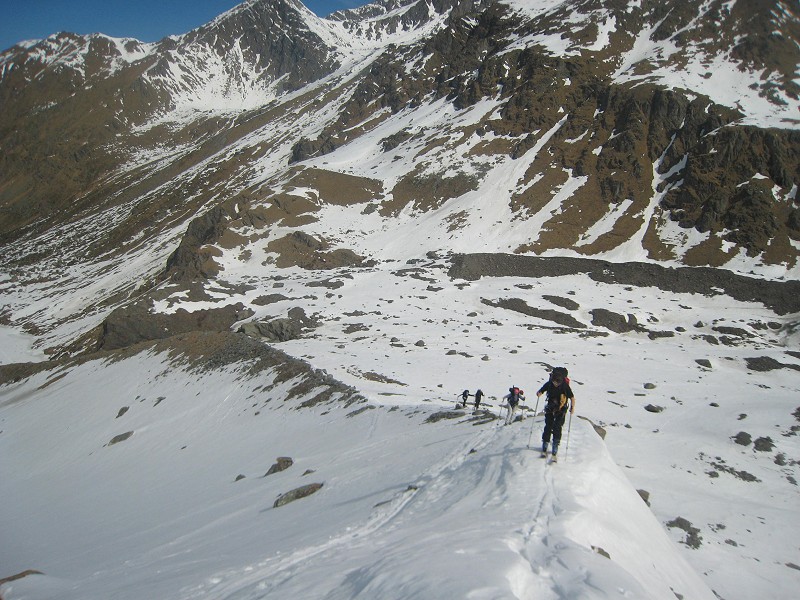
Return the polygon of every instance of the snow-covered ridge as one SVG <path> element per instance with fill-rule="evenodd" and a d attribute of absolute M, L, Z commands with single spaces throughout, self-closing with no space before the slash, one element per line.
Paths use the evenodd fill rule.
<path fill-rule="evenodd" d="M 94 360 L 60 372 L 45 371 L 19 384 L 0 387 L 0 471 L 15 500 L 0 505 L 0 530 L 10 543 L 0 548 L 4 577 L 32 569 L 38 572 L 2 585 L 3 598 L 39 600 L 56 595 L 63 600 L 136 599 L 250 598 L 257 599 L 342 597 L 350 599 L 491 598 L 607 597 L 613 593 L 639 598 L 711 600 L 713 594 L 665 533 L 587 422 L 576 418 L 560 464 L 550 464 L 526 446 L 530 420 L 498 428 L 496 403 L 482 419 L 463 414 L 437 421 L 443 407 L 436 404 L 400 407 L 346 405 L 343 399 L 299 410 L 296 406 L 316 392 L 286 402 L 303 378 L 280 381 L 280 365 L 248 375 L 248 361 L 200 374 L 161 351 L 150 351 L 114 361 Z M 311 482 L 323 485 L 315 494 L 282 507 L 272 506 L 278 495 Z M 278 456 L 291 458 L 289 469 L 264 476 Z M 121 390 L 112 398 L 105 393 L 110 388 Z"/>
<path fill-rule="evenodd" d="M 111 75 L 131 64 L 146 58 L 157 51 L 158 45 L 154 43 L 144 43 L 132 38 L 117 38 L 98 33 L 82 36 L 66 33 L 56 33 L 42 40 L 32 40 L 21 43 L 0 54 L 0 80 L 13 70 L 25 66 L 32 66 L 39 72 L 48 69 L 71 69 L 85 78 L 93 74 L 87 73 L 86 63 L 88 58 L 100 59 L 102 67 L 99 75 L 106 77 Z"/>

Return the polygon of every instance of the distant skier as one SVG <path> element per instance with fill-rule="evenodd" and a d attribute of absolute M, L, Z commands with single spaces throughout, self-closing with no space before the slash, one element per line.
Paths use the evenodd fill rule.
<path fill-rule="evenodd" d="M 576 401 L 569 384 L 569 380 L 566 374 L 566 369 L 556 368 L 552 372 L 548 381 L 537 391 L 537 398 L 546 392 L 547 396 L 545 407 L 545 426 L 542 437 L 542 457 L 547 455 L 547 447 L 552 435 L 552 459 L 556 458 L 568 407 L 570 414 L 574 413 Z M 567 405 L 569 400 L 569 408 Z"/>
<path fill-rule="evenodd" d="M 475 400 L 474 407 L 475 405 L 475 411 L 479 410 L 480 404 L 484 394 L 481 389 L 478 389 L 475 394 L 474 396 Z"/>
<path fill-rule="evenodd" d="M 465 409 L 467 405 L 468 400 L 470 396 L 470 395 L 469 391 L 465 389 L 462 393 L 461 395 L 462 403 L 462 407 Z"/>
<path fill-rule="evenodd" d="M 524 401 L 524 392 L 519 388 L 513 385 L 509 390 L 509 394 L 503 397 L 507 402 L 508 408 L 508 412 L 506 417 L 505 424 L 508 425 L 512 423 L 514 419 L 516 411 L 520 401 Z"/>

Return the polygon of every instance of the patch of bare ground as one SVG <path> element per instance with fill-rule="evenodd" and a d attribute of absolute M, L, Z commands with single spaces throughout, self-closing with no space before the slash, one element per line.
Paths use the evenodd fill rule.
<path fill-rule="evenodd" d="M 60 363 L 53 361 L 45 361 L 47 362 L 27 363 L 15 363 L 0 365 L 0 386 L 18 382 L 28 378 L 42 371 L 56 368 Z"/>
<path fill-rule="evenodd" d="M 661 225 L 665 219 L 664 215 L 658 213 L 658 210 L 651 218 L 641 244 L 650 259 L 662 261 L 666 261 L 674 259 L 675 255 L 673 251 L 674 246 L 663 241 L 658 233 Z"/>
<path fill-rule="evenodd" d="M 800 259 L 800 251 L 796 246 L 792 244 L 788 235 L 786 236 L 776 236 L 771 239 L 765 251 L 762 253 L 761 258 L 764 264 L 779 265 L 785 264 L 789 268 L 794 267 Z"/>
<path fill-rule="evenodd" d="M 363 378 L 375 382 L 384 383 L 398 385 L 402 386 L 406 386 L 407 384 L 401 382 L 375 372 L 370 371 L 362 374 Z"/>
<path fill-rule="evenodd" d="M 517 185 L 524 185 L 530 182 L 537 173 L 543 176 L 521 193 L 512 195 L 510 205 L 513 213 L 523 212 L 529 214 L 535 214 L 542 210 L 550 201 L 558 188 L 568 181 L 568 173 L 560 169 L 551 168 L 547 165 L 536 166 L 538 161 L 534 161 L 527 173 L 523 181 L 519 181 Z"/>
<path fill-rule="evenodd" d="M 501 138 L 495 138 L 486 141 L 482 141 L 472 147 L 468 154 L 470 156 L 487 156 L 508 155 L 513 151 L 514 145 L 513 140 Z"/>
<path fill-rule="evenodd" d="M 380 198 L 383 194 L 383 185 L 381 181 L 317 168 L 309 168 L 302 170 L 290 180 L 289 184 L 304 188 L 312 188 L 318 192 L 320 200 L 330 204 L 345 205 L 364 203 Z"/>
<path fill-rule="evenodd" d="M 539 319 L 549 321 L 561 326 L 579 329 L 585 329 L 586 325 L 582 323 L 569 314 L 549 308 L 543 309 L 529 306 L 525 301 L 517 298 L 509 298 L 494 301 L 482 299 L 482 303 L 493 307 L 497 307 L 516 312 Z"/>
<path fill-rule="evenodd" d="M 229 229 L 226 229 L 220 237 L 217 243 L 221 248 L 229 250 L 239 247 L 246 246 L 250 239 Z"/>
<path fill-rule="evenodd" d="M 722 238 L 712 235 L 705 240 L 689 249 L 684 255 L 682 259 L 683 264 L 690 266 L 701 266 L 720 267 L 725 264 L 735 256 L 738 252 L 739 248 L 735 247 L 726 252 L 722 247 Z"/>
<path fill-rule="evenodd" d="M 307 269 L 332 269 L 344 266 L 354 266 L 361 265 L 364 261 L 363 257 L 348 249 L 341 249 L 329 250 L 329 244 L 300 231 L 296 231 L 272 242 L 267 247 L 267 251 L 279 254 L 275 265 L 281 268 L 297 266 Z"/>
<path fill-rule="evenodd" d="M 416 159 L 423 158 L 429 154 L 434 150 L 438 148 L 443 148 L 447 145 L 450 140 L 450 137 L 441 137 L 439 138 L 434 138 L 430 139 L 426 145 L 418 151 L 414 158 Z"/>
<path fill-rule="evenodd" d="M 447 232 L 450 233 L 457 231 L 464 227 L 467 221 L 469 214 L 465 211 L 461 211 L 448 215 L 445 220 L 448 224 Z"/>
<path fill-rule="evenodd" d="M 169 314 L 151 312 L 147 302 L 138 302 L 116 309 L 105 319 L 99 332 L 95 348 L 99 350 L 113 350 L 130 346 L 143 341 L 162 339 L 191 331 L 227 331 L 234 323 L 252 315 L 254 311 L 239 304 L 191 312 L 181 309 Z"/>
<path fill-rule="evenodd" d="M 266 213 L 270 223 L 279 223 L 287 227 L 300 227 L 317 221 L 317 217 L 314 214 L 319 208 L 315 202 L 307 197 L 294 195 L 289 193 L 281 193 L 269 198 L 270 204 L 266 209 Z"/>
<path fill-rule="evenodd" d="M 530 250 L 524 250 L 539 253 L 551 248 L 572 248 L 579 239 L 580 234 L 586 231 L 594 223 L 589 216 L 589 211 L 584 207 L 582 199 L 575 194 L 564 200 L 561 205 L 561 212 L 555 215 L 544 224 L 537 241 L 529 246 Z"/>
<path fill-rule="evenodd" d="M 472 175 L 460 174 L 449 178 L 438 174 L 429 174 L 421 172 L 421 167 L 419 167 L 398 181 L 392 191 L 392 200 L 383 204 L 380 211 L 383 216 L 392 216 L 398 214 L 411 202 L 416 210 L 427 211 L 435 209 L 441 206 L 448 200 L 459 197 L 478 188 L 479 182 L 478 178 Z"/>

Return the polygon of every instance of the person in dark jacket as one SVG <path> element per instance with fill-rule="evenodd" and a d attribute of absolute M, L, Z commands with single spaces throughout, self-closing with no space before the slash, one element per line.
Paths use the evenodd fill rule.
<path fill-rule="evenodd" d="M 515 415 L 520 401 L 525 402 L 524 391 L 514 385 L 509 389 L 509 393 L 503 398 L 506 400 L 508 408 L 505 424 L 509 425 L 514 422 Z"/>
<path fill-rule="evenodd" d="M 545 426 L 542 437 L 542 454 L 546 455 L 548 445 L 552 437 L 552 456 L 556 457 L 561 438 L 562 430 L 567 411 L 574 414 L 575 406 L 575 398 L 569 384 L 569 380 L 560 373 L 553 373 L 547 382 L 537 391 L 537 398 L 546 393 L 547 397 L 545 408 Z"/>
<path fill-rule="evenodd" d="M 480 404 L 484 394 L 481 389 L 478 389 L 475 394 L 474 396 L 475 398 L 475 402 L 474 404 L 476 412 L 479 408 Z"/>

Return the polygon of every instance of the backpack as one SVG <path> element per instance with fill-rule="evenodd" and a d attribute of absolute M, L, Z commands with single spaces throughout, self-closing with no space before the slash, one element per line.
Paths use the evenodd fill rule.
<path fill-rule="evenodd" d="M 548 398 L 547 408 L 548 412 L 555 413 L 561 412 L 566 406 L 568 399 L 565 393 L 561 393 L 558 398 Z M 554 379 L 558 378 L 562 379 L 562 383 L 570 384 L 570 380 L 568 376 L 568 371 L 566 367 L 554 367 L 550 375 L 550 380 L 552 383 Z"/>
<path fill-rule="evenodd" d="M 549 378 L 552 380 L 557 377 L 559 377 L 568 384 L 570 381 L 568 375 L 568 369 L 562 366 L 558 366 L 553 368 Z"/>
<path fill-rule="evenodd" d="M 521 389 L 517 387 L 513 387 L 509 389 L 510 395 L 509 403 L 515 406 L 519 401 L 520 397 L 523 393 Z"/>

